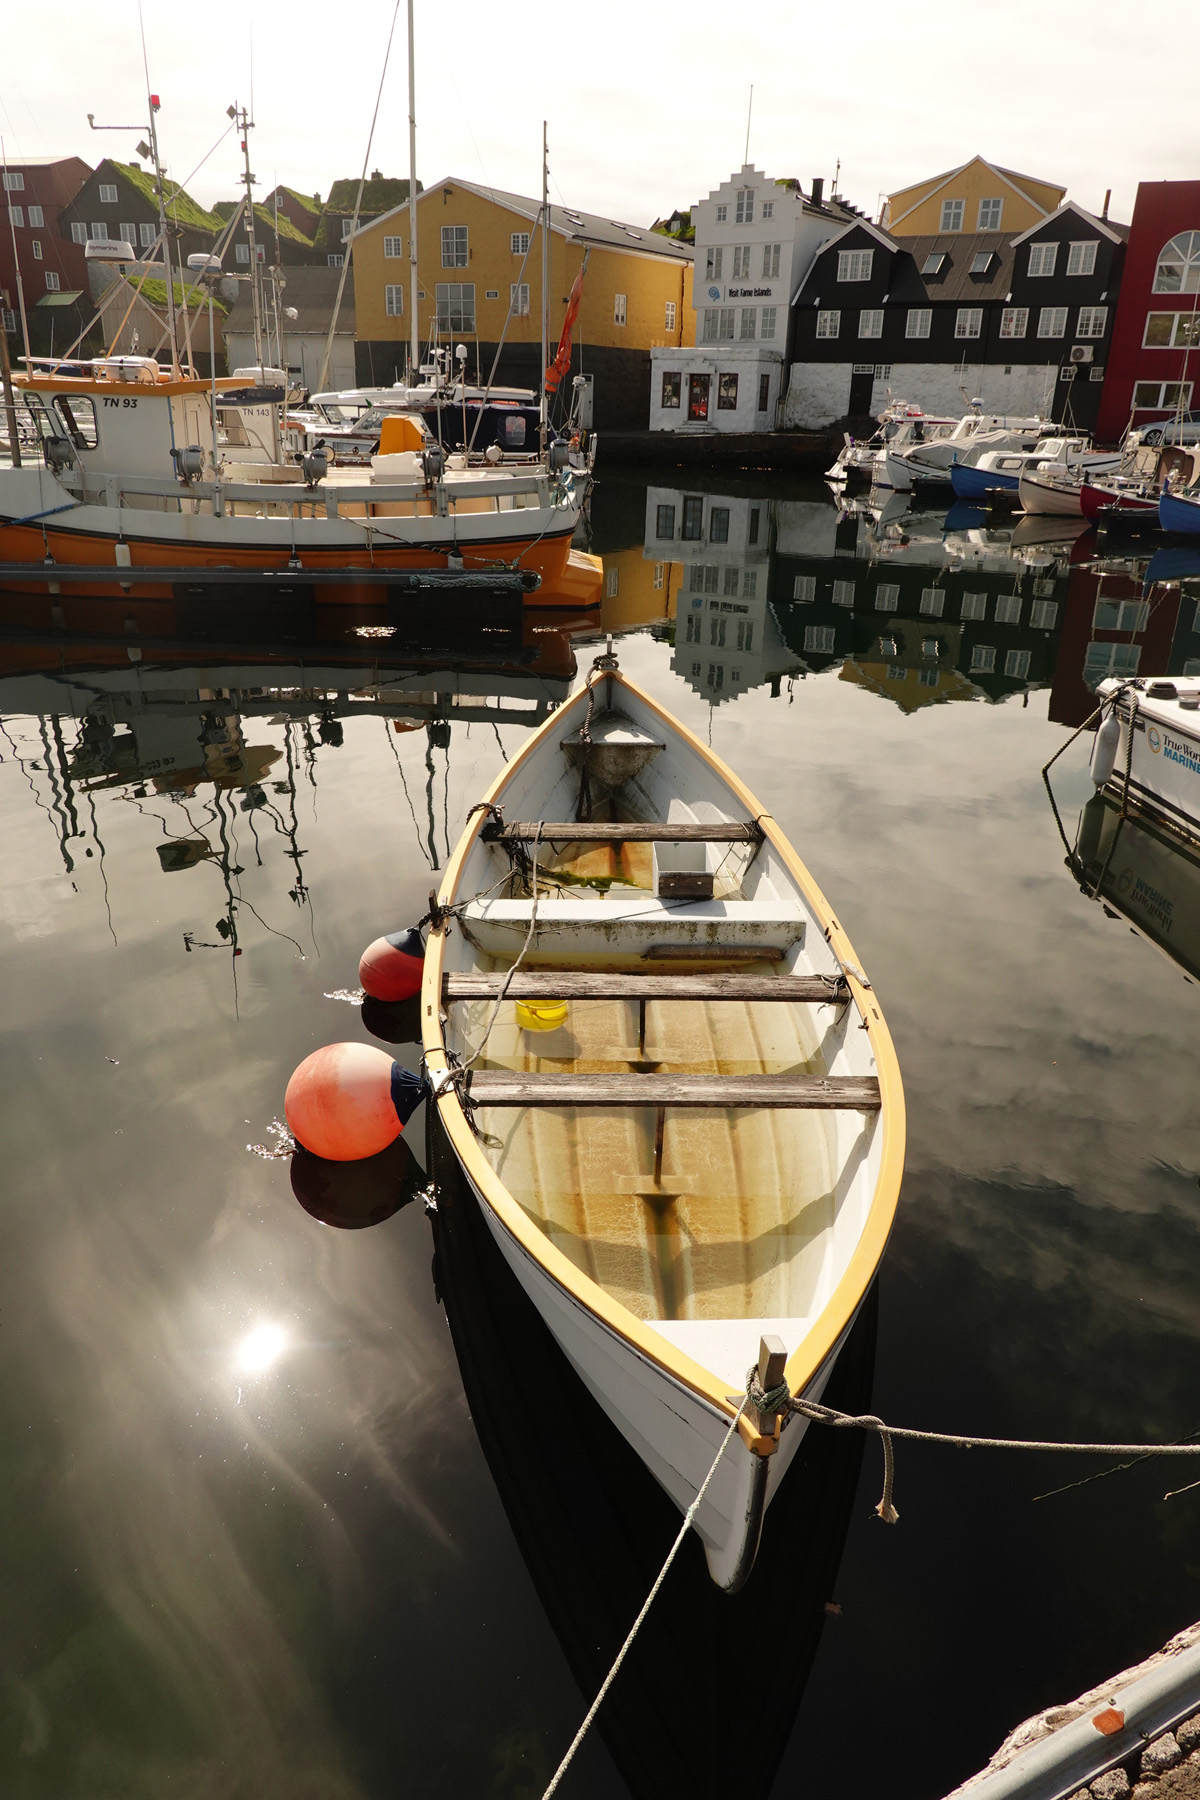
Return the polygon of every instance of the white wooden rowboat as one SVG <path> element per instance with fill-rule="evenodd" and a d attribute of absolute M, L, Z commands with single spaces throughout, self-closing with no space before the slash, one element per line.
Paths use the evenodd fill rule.
<path fill-rule="evenodd" d="M 905 1147 L 900 1072 L 878 1002 L 836 917 L 774 821 L 728 767 L 603 657 L 589 683 L 536 731 L 473 813 L 447 867 L 428 946 L 421 1003 L 425 1052 L 441 1125 L 505 1257 L 574 1367 L 682 1512 L 692 1502 L 739 1404 L 763 1337 L 783 1340 L 789 1393 L 817 1400 L 879 1264 L 897 1203 Z M 808 1426 L 802 1416 L 745 1412 L 694 1521 L 716 1583 L 738 1588 L 752 1565 L 763 1515 Z M 552 1029 L 530 1030 L 531 1008 L 566 1002 L 566 1020 Z"/>

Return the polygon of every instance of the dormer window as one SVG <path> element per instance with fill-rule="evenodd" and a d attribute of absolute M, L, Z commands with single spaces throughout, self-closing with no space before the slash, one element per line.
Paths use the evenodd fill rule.
<path fill-rule="evenodd" d="M 969 272 L 973 275 L 984 275 L 989 272 L 994 258 L 994 252 L 989 250 L 976 253 L 973 258 Z"/>
<path fill-rule="evenodd" d="M 949 260 L 946 253 L 938 252 L 931 252 L 926 258 L 922 266 L 921 272 L 922 276 L 936 276 L 942 273 Z"/>
<path fill-rule="evenodd" d="M 863 249 L 838 251 L 838 282 L 870 281 L 872 272 L 873 250 Z"/>

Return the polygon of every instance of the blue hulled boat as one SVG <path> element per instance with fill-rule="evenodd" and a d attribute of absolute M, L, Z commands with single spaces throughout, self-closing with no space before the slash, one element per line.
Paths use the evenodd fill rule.
<path fill-rule="evenodd" d="M 1164 488 L 1159 498 L 1158 509 L 1160 526 L 1166 531 L 1192 535 L 1200 535 L 1200 496 L 1194 492 L 1186 494 L 1172 493 Z"/>

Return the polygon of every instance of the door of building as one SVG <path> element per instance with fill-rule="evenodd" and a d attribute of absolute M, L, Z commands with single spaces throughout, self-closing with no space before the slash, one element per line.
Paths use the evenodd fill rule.
<path fill-rule="evenodd" d="M 875 376 L 875 365 L 853 365 L 848 408 L 848 415 L 852 418 L 869 416 L 872 392 Z"/>
<path fill-rule="evenodd" d="M 688 419 L 692 421 L 706 421 L 708 417 L 711 375 L 704 373 L 691 373 L 689 377 Z"/>

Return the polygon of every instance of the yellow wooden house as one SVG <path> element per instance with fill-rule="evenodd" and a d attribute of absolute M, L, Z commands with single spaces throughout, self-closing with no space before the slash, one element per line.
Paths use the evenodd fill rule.
<path fill-rule="evenodd" d="M 551 204 L 548 297 L 550 356 L 554 355 L 573 281 L 588 253 L 580 310 L 574 331 L 571 376 L 584 371 L 594 377 L 594 425 L 643 427 L 648 412 L 651 348 L 688 343 L 694 334 L 691 295 L 692 246 L 645 228 Z M 538 224 L 540 201 L 446 177 L 418 196 L 418 329 L 423 351 L 432 338 L 468 348 L 468 372 L 486 380 L 502 333 L 505 339 L 496 382 L 537 387 L 540 369 L 542 246 Z M 367 223 L 353 237 L 357 380 L 377 386 L 403 376 L 411 332 L 409 286 L 409 207 L 405 204 Z"/>
<path fill-rule="evenodd" d="M 894 235 L 909 237 L 940 235 L 950 232 L 1002 231 L 1014 236 L 1038 224 L 1060 205 L 1066 193 L 1064 186 L 1003 169 L 978 155 L 965 164 L 897 191 L 886 199 L 879 222 Z"/>

